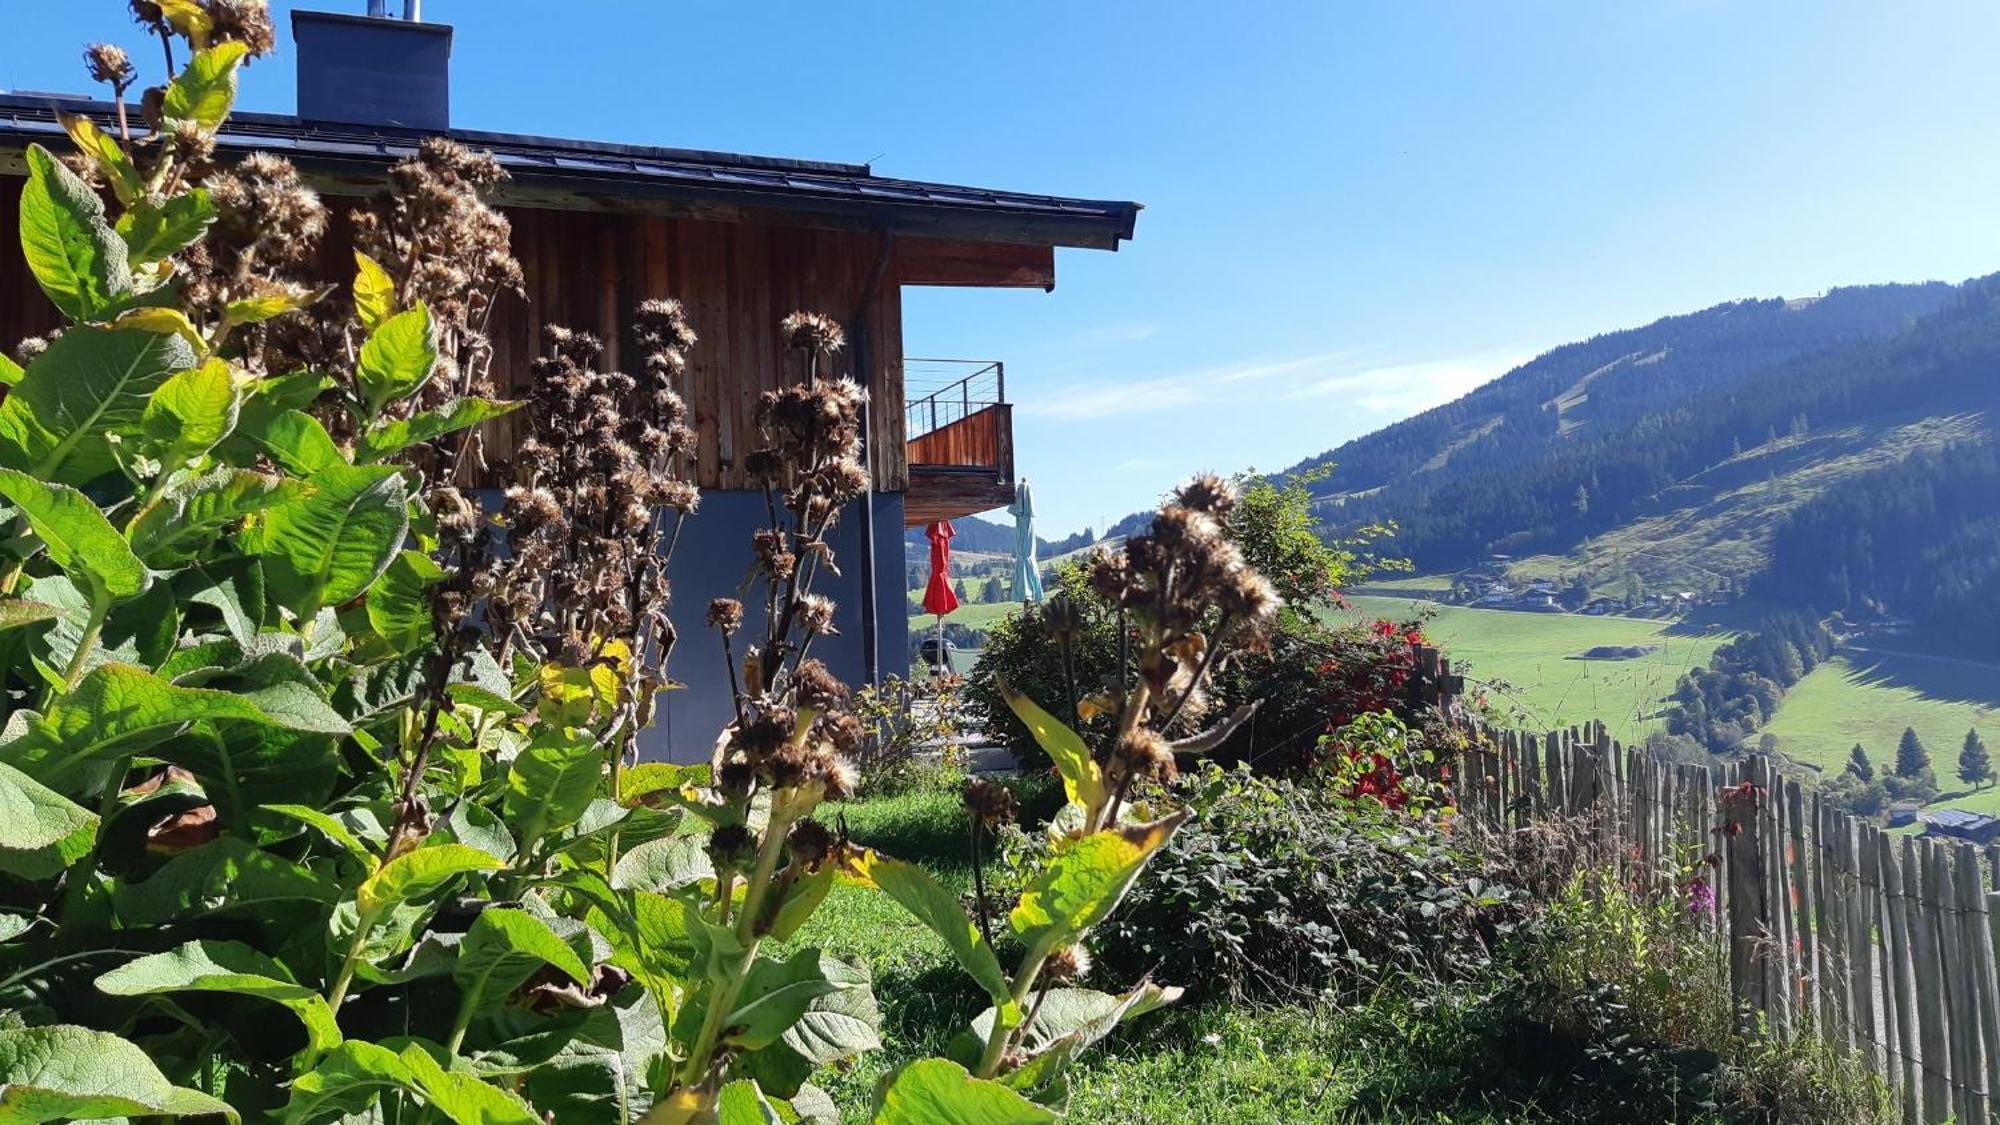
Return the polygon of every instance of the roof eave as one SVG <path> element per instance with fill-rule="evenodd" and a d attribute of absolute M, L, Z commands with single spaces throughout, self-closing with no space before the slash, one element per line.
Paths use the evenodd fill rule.
<path fill-rule="evenodd" d="M 730 221 L 776 221 L 837 229 L 865 229 L 909 236 L 1113 250 L 1134 235 L 1139 203 L 1024 195 L 874 176 L 867 167 L 681 150 L 554 140 L 454 129 L 454 140 L 502 153 L 512 179 L 494 198 L 503 206 L 649 213 Z M 324 132 L 295 118 L 243 113 L 244 130 L 219 138 L 219 149 L 233 155 L 262 149 L 285 155 L 331 194 L 362 194 L 379 188 L 384 170 L 416 149 L 423 135 L 398 131 Z M 112 108 L 104 103 L 65 98 L 0 95 L 0 143 L 0 171 L 21 171 L 9 152 L 62 136 L 54 111 L 82 112 L 109 121 Z M 555 166 L 567 153 L 633 163 L 631 172 L 597 172 Z"/>

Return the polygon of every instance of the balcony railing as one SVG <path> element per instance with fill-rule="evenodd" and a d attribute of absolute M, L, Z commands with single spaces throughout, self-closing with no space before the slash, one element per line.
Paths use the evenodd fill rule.
<path fill-rule="evenodd" d="M 906 410 L 906 438 L 912 442 L 970 417 L 990 407 L 1006 404 L 1004 365 L 1001 361 L 911 358 L 904 361 L 904 383 Z"/>
<path fill-rule="evenodd" d="M 905 365 L 907 452 L 910 480 L 904 516 L 910 526 L 987 511 L 1010 504 L 1016 496 L 1010 403 L 1006 402 L 1004 366 L 998 361 L 911 359 Z"/>

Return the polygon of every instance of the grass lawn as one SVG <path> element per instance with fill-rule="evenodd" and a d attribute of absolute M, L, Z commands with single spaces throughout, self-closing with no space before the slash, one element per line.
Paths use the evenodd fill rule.
<path fill-rule="evenodd" d="M 1673 622 L 1612 616 L 1596 617 L 1445 606 L 1418 599 L 1360 595 L 1350 599 L 1358 617 L 1402 619 L 1425 610 L 1436 611 L 1427 631 L 1445 648 L 1459 670 L 1499 708 L 1518 711 L 1521 722 L 1532 728 L 1550 728 L 1602 718 L 1616 738 L 1631 740 L 1659 727 L 1657 713 L 1681 673 L 1704 664 L 1728 635 L 1718 632 L 1697 636 L 1677 633 Z M 1658 650 L 1641 657 L 1623 660 L 1585 660 L 1579 655 L 1595 646 L 1650 646 Z"/>
<path fill-rule="evenodd" d="M 1556 1120 L 1542 1109 L 1503 1100 L 1444 1060 L 1468 1040 L 1450 1011 L 1389 1000 L 1349 1010 L 1310 1004 L 1278 1007 L 1186 1003 L 1141 1018 L 1093 1048 L 1074 1072 L 1067 1122 L 1107 1125 L 1191 1123 L 1424 1122 L 1482 1125 Z M 937 937 L 879 892 L 838 884 L 810 923 L 787 944 L 793 948 L 815 945 L 870 966 L 883 1015 L 883 1049 L 863 1056 L 845 1073 L 820 1073 L 813 1080 L 831 1093 L 849 1122 L 863 1122 L 878 1080 L 906 1061 L 941 1052 L 948 1039 L 987 1005 Z M 843 817 L 855 841 L 925 865 L 946 887 L 967 896 L 971 890 L 970 855 L 955 792 L 924 792 L 841 803 L 823 814 Z M 1045 784 L 1026 797 L 1028 816 L 1047 818 L 1059 797 Z M 1002 936 L 999 950 L 1003 966 L 1018 963 L 1019 947 Z M 1172 981 L 1172 967 L 1162 967 L 1159 979 Z"/>
<path fill-rule="evenodd" d="M 1891 768 L 1902 730 L 1913 726 L 1929 751 L 1944 794 L 1937 805 L 2000 813 L 2000 789 L 1989 788 L 1973 792 L 1956 778 L 1957 756 L 1967 729 L 1977 728 L 1990 747 L 2000 743 L 2000 666 L 1952 658 L 1863 650 L 1844 654 L 1814 670 L 1788 692 L 1774 719 L 1763 729 L 1777 736 L 1781 751 L 1798 760 L 1836 771 L 1844 766 L 1850 746 L 1859 741 L 1879 769 Z"/>
<path fill-rule="evenodd" d="M 958 609 L 945 617 L 944 622 L 981 630 L 987 629 L 1021 609 L 1023 603 L 1016 601 L 992 603 L 962 603 Z M 920 594 L 913 596 L 911 603 L 910 626 L 913 636 L 925 629 L 935 629 L 938 618 L 920 609 Z"/>

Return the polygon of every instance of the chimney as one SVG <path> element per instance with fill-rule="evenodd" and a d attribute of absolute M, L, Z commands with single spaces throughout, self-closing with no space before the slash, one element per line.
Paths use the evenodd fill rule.
<path fill-rule="evenodd" d="M 298 62 L 298 116 L 304 121 L 391 127 L 436 132 L 449 129 L 449 65 L 453 29 L 448 25 L 419 22 L 420 0 L 403 0 L 404 19 L 389 18 L 387 0 L 370 0 L 369 16 L 293 10 L 292 23 Z"/>

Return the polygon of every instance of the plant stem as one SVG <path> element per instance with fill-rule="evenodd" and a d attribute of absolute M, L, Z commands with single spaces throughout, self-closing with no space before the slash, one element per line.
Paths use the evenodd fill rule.
<path fill-rule="evenodd" d="M 990 925 L 987 897 L 983 877 L 982 850 L 980 846 L 983 824 L 975 818 L 971 826 L 971 847 L 975 885 L 975 901 L 977 909 L 977 917 L 982 936 L 990 947 L 993 943 Z"/>
<path fill-rule="evenodd" d="M 731 979 L 713 993 L 702 1024 L 682 1070 L 678 1086 L 691 1087 L 698 1085 L 708 1068 L 725 1019 L 741 993 L 761 939 L 755 932 L 764 898 L 771 884 L 772 876 L 792 818 L 785 813 L 783 796 L 779 794 L 773 798 L 771 815 L 755 869 L 746 887 L 746 894 L 735 932 L 744 949 L 741 961 Z"/>
<path fill-rule="evenodd" d="M 1019 1023 L 1009 1026 L 996 1009 L 994 1023 L 974 1076 L 988 1080 L 994 1077 L 1014 1031 L 1026 1024 L 1025 1016 Z M 1012 984 L 1011 993 L 1012 1001 L 1016 1009 L 1032 989 L 1040 970 L 1050 951 L 1045 939 L 1030 950 Z"/>
<path fill-rule="evenodd" d="M 87 668 L 89 656 L 99 640 L 106 618 L 111 607 L 111 598 L 101 595 L 93 598 L 89 617 L 76 649 L 64 673 L 65 691 L 73 691 Z"/>
<path fill-rule="evenodd" d="M 454 1023 L 446 1044 L 446 1056 L 457 1056 L 474 1015 L 474 1010 L 485 982 L 481 980 L 482 989 L 469 989 L 463 998 L 455 1017 Z"/>
<path fill-rule="evenodd" d="M 365 945 L 367 934 L 372 927 L 373 919 L 367 916 L 358 917 L 356 932 L 345 955 L 342 965 L 327 995 L 328 1006 L 337 1013 L 350 987 Z"/>

